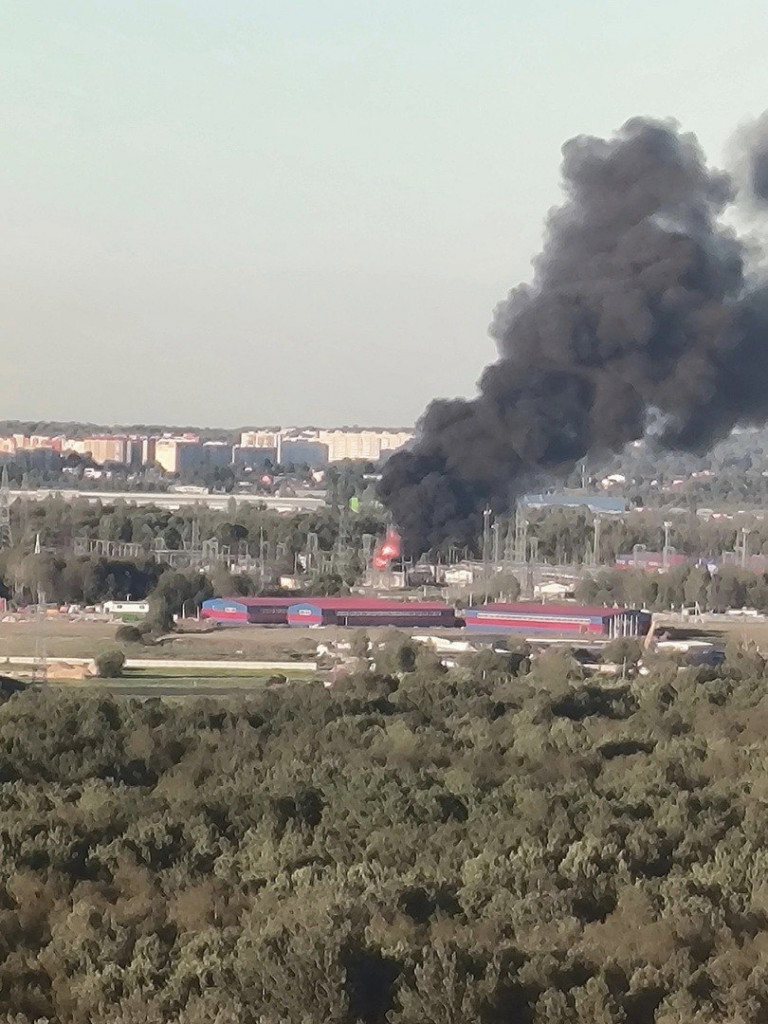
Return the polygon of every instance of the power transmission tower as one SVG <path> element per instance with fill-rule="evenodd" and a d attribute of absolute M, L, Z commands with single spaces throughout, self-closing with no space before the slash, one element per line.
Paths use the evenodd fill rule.
<path fill-rule="evenodd" d="M 0 482 L 0 549 L 4 548 L 8 548 L 12 546 L 12 536 L 10 514 L 10 490 L 7 466 L 3 466 L 2 475 Z"/>
<path fill-rule="evenodd" d="M 345 572 L 349 567 L 349 527 L 346 507 L 342 507 L 340 514 L 338 532 L 333 559 L 333 563 L 335 571 L 341 573 Z"/>
<path fill-rule="evenodd" d="M 509 517 L 505 522 L 504 551 L 503 556 L 506 568 L 515 561 L 515 540 L 514 517 Z"/>

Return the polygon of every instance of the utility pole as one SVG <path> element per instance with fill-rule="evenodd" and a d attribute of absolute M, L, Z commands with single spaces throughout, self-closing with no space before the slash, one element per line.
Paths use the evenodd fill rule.
<path fill-rule="evenodd" d="M 669 565 L 670 533 L 672 523 L 668 521 L 663 522 L 664 530 L 664 544 L 662 554 L 662 562 L 663 570 L 667 571 Z"/>
<path fill-rule="evenodd" d="M 348 568 L 349 553 L 348 549 L 349 543 L 349 534 L 347 514 L 347 506 L 342 506 L 340 512 L 338 532 L 333 561 L 335 570 L 341 574 Z"/>
<path fill-rule="evenodd" d="M 10 514 L 10 490 L 7 466 L 3 466 L 2 475 L 0 482 L 0 549 L 12 547 L 12 536 Z"/>
<path fill-rule="evenodd" d="M 741 536 L 742 540 L 741 545 L 741 568 L 746 570 L 748 557 L 748 538 L 750 531 L 747 527 L 741 527 Z"/>
<path fill-rule="evenodd" d="M 35 637 L 35 651 L 32 678 L 33 682 L 40 683 L 47 682 L 48 663 L 47 656 L 47 647 L 45 631 L 45 606 L 46 598 L 41 586 L 39 557 L 41 553 L 40 537 L 37 533 L 34 551 L 38 578 L 36 596 Z"/>
<path fill-rule="evenodd" d="M 372 578 L 372 562 L 375 543 L 375 538 L 373 534 L 362 534 L 360 554 L 366 582 L 371 582 Z"/>
<path fill-rule="evenodd" d="M 307 574 L 314 575 L 318 572 L 319 549 L 317 533 L 311 532 L 307 534 L 307 541 L 305 559 L 305 570 Z"/>
<path fill-rule="evenodd" d="M 487 586 L 490 573 L 490 554 L 491 532 L 491 522 L 492 510 L 487 507 L 483 512 L 482 560 L 483 564 L 483 576 Z"/>
<path fill-rule="evenodd" d="M 593 521 L 594 532 L 593 545 L 593 556 L 594 564 L 597 568 L 600 564 L 600 544 L 601 522 L 601 517 L 596 514 Z"/>
<path fill-rule="evenodd" d="M 501 524 L 497 521 L 492 524 L 491 528 L 493 539 L 493 561 L 494 569 L 498 569 L 501 561 L 501 537 L 500 528 Z"/>
<path fill-rule="evenodd" d="M 260 527 L 259 534 L 259 572 L 260 590 L 264 589 L 266 575 L 265 554 L 266 553 L 263 527 Z"/>
<path fill-rule="evenodd" d="M 528 523 L 523 506 L 518 502 L 515 512 L 515 527 L 514 558 L 517 563 L 522 564 L 527 563 L 527 531 Z"/>

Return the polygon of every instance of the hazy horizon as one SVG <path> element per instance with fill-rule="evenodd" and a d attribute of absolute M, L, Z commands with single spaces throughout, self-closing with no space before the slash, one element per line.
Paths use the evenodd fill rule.
<path fill-rule="evenodd" d="M 558 202 L 559 146 L 573 134 L 608 134 L 633 115 L 672 116 L 697 135 L 712 162 L 723 164 L 733 130 L 764 109 L 768 74 L 762 69 L 762 33 L 768 14 L 755 0 L 734 0 L 726 9 L 710 0 L 653 8 L 638 2 L 555 5 L 423 1 L 418 7 L 396 0 L 385 8 L 339 0 L 319 4 L 135 0 L 129 4 L 8 0 L 0 13 L 0 104 L 9 141 L 0 172 L 5 221 L 0 250 L 0 319 L 6 362 L 0 385 L 0 419 L 210 425 L 212 429 L 264 424 L 413 424 L 433 396 L 470 395 L 480 371 L 495 355 L 486 331 L 494 307 L 517 282 L 528 279 L 548 208 Z"/>
<path fill-rule="evenodd" d="M 249 422 L 231 424 L 215 423 L 178 423 L 149 421 L 123 422 L 110 422 L 87 420 L 60 420 L 43 417 L 13 417 L 0 421 L 0 434 L 7 431 L 6 424 L 48 423 L 81 428 L 93 428 L 97 430 L 130 431 L 148 428 L 169 431 L 216 431 L 220 432 L 289 430 L 376 430 L 385 431 L 412 430 L 416 424 L 393 422 L 360 423 L 302 422 L 271 423 Z"/>

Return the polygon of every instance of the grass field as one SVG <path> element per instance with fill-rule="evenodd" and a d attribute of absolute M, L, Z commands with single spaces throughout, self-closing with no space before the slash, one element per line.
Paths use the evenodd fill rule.
<path fill-rule="evenodd" d="M 272 673 L 240 673 L 229 670 L 219 674 L 195 671 L 187 673 L 170 671 L 159 673 L 155 670 L 129 670 L 122 677 L 113 679 L 63 680 L 50 680 L 44 685 L 75 693 L 79 696 L 96 696 L 107 693 L 117 696 L 147 698 L 145 697 L 180 698 L 203 696 L 241 698 L 274 684 L 270 683 Z M 286 681 L 291 683 L 317 681 L 317 677 L 297 673 Z"/>
<path fill-rule="evenodd" d="M 338 628 L 310 629 L 250 626 L 241 628 L 223 629 L 207 634 L 193 633 L 180 635 L 156 645 L 119 644 L 129 658 L 147 658 L 168 660 L 171 672 L 174 660 L 237 660 L 268 661 L 315 660 L 317 644 L 349 637 L 352 630 Z M 71 621 L 63 617 L 45 621 L 42 626 L 46 652 L 50 659 L 91 658 L 106 647 L 115 646 L 116 625 L 100 622 Z M 691 625 L 681 629 L 680 623 L 669 619 L 669 629 L 675 632 L 723 643 L 730 639 L 754 643 L 768 653 L 768 621 L 720 620 L 714 624 Z M 38 627 L 31 621 L 0 622 L 0 673 L 3 660 L 9 657 L 33 657 L 37 652 Z M 386 633 L 384 629 L 369 629 L 368 634 L 375 639 Z M 660 632 L 665 628 L 664 616 L 659 616 Z M 435 630 L 450 636 L 456 632 Z M 195 670 L 197 677 L 203 678 L 199 670 Z"/>
<path fill-rule="evenodd" d="M 119 644 L 128 657 L 198 660 L 232 659 L 240 657 L 246 660 L 305 660 L 314 656 L 317 644 L 327 631 L 250 626 L 242 628 L 226 629 L 207 634 L 181 634 L 158 645 Z M 116 645 L 115 636 L 117 625 L 100 622 L 71 621 L 63 617 L 44 621 L 41 628 L 48 656 L 58 658 L 88 658 L 106 647 Z M 32 621 L 0 622 L 0 659 L 35 655 L 39 627 Z"/>
<path fill-rule="evenodd" d="M 220 679 L 265 680 L 276 676 L 287 675 L 286 671 L 237 669 L 230 665 L 220 670 L 212 668 L 176 668 L 172 664 L 167 667 L 159 668 L 131 668 L 124 670 L 123 677 L 142 681 L 159 679 L 166 680 L 178 679 L 182 680 L 197 679 Z M 316 673 L 303 670 L 290 670 L 290 678 L 312 678 Z"/>

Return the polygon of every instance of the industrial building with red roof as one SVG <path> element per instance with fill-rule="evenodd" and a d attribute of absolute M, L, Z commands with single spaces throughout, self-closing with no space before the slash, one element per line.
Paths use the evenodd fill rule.
<path fill-rule="evenodd" d="M 634 609 L 560 604 L 508 603 L 491 603 L 482 606 L 466 609 L 464 613 L 466 629 L 478 632 L 518 633 L 528 636 L 564 636 L 583 638 L 606 638 L 643 636 L 648 632 L 651 622 L 650 613 Z"/>
<path fill-rule="evenodd" d="M 571 637 L 585 639 L 642 636 L 649 631 L 651 614 L 636 609 L 583 606 L 575 604 L 491 603 L 458 611 L 451 605 L 441 602 L 410 601 L 352 596 L 322 597 L 276 597 L 232 597 L 211 599 L 203 603 L 200 617 L 226 625 L 249 624 L 304 626 L 392 626 L 406 628 L 459 628 L 465 625 L 471 632 L 515 633 L 527 636 Z"/>

